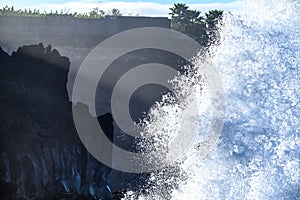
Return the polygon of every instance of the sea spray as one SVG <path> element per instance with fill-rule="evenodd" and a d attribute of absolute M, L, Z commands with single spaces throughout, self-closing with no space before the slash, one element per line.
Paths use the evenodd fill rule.
<path fill-rule="evenodd" d="M 300 59 L 300 2 L 284 0 L 245 1 L 239 10 L 227 12 L 224 17 L 221 29 L 221 44 L 210 49 L 212 62 L 221 74 L 226 96 L 226 121 L 217 147 L 204 158 L 194 146 L 190 148 L 186 155 L 171 166 L 169 170 L 156 171 L 149 177 L 154 186 L 148 188 L 146 194 L 127 194 L 126 199 L 138 198 L 143 199 L 300 199 L 300 139 L 299 134 L 300 128 L 300 103 L 300 80 L 299 75 Z M 211 102 L 206 102 L 204 98 L 198 97 L 198 101 L 208 109 Z M 166 120 L 173 122 L 179 121 L 180 116 L 173 114 Z M 193 86 L 200 85 L 203 91 L 205 90 L 205 83 L 195 82 Z M 195 63 L 195 67 L 204 67 L 201 60 Z M 183 85 L 180 89 L 185 91 L 190 88 Z M 198 121 L 205 121 L 210 118 L 206 116 Z M 189 73 L 188 79 L 193 78 L 193 73 Z M 209 114 L 209 109 L 200 112 Z M 170 106 L 166 109 L 174 110 L 174 106 Z M 197 139 L 201 139 L 200 135 L 196 140 L 194 145 L 197 146 Z M 200 133 L 202 130 L 193 130 Z M 200 96 L 204 97 L 204 92 Z"/>
<path fill-rule="evenodd" d="M 187 156 L 187 160 L 181 166 L 181 170 L 189 173 L 188 178 L 184 183 L 180 184 L 178 189 L 173 191 L 172 199 L 184 199 L 188 197 L 194 199 L 300 199 L 299 183 L 300 179 L 299 174 L 300 164 L 299 158 L 300 152 L 299 125 L 299 91 L 300 87 L 299 70 L 300 64 L 299 57 L 300 53 L 299 12 L 299 2 L 287 1 L 247 1 L 240 10 L 226 14 L 224 18 L 221 36 L 221 44 L 213 49 L 214 55 L 212 59 L 221 74 L 226 95 L 227 105 L 226 121 L 218 147 L 204 160 L 199 160 L 197 154 L 192 152 Z"/>

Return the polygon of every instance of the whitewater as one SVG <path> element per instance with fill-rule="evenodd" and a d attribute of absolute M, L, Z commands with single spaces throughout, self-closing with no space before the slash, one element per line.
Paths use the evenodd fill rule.
<path fill-rule="evenodd" d="M 239 9 L 225 13 L 220 29 L 220 44 L 210 49 L 210 61 L 217 70 L 221 77 L 226 97 L 226 112 L 224 125 L 216 146 L 205 156 L 196 148 L 204 129 L 191 130 L 199 132 L 199 136 L 183 158 L 173 165 L 173 170 L 152 173 L 150 180 L 152 184 L 147 194 L 141 194 L 127 193 L 125 199 L 202 199 L 289 199 L 293 200 L 300 199 L 300 80 L 300 1 L 282 0 L 251 0 L 243 2 L 243 6 Z M 209 93 L 205 87 L 205 83 L 201 82 L 202 89 L 197 98 L 199 102 L 200 116 L 209 116 L 210 101 L 205 101 L 205 94 Z M 177 125 L 180 117 L 170 111 L 169 118 L 161 118 Z M 195 67 L 203 67 L 203 59 L 195 60 Z M 192 87 L 182 85 L 176 89 L 187 90 Z M 158 126 L 153 122 L 149 122 L 149 127 Z M 203 122 L 200 127 L 208 127 Z M 174 106 L 164 107 L 171 110 Z M 188 78 L 194 76 L 191 71 Z"/>

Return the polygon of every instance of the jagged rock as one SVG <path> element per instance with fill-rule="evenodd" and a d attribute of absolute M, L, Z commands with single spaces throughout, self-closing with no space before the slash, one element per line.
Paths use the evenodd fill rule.
<path fill-rule="evenodd" d="M 90 155 L 82 144 L 77 134 L 73 121 L 72 112 L 66 88 L 68 70 L 70 63 L 68 58 L 61 56 L 59 52 L 49 46 L 45 48 L 42 44 L 21 47 L 10 56 L 0 49 L 0 128 L 1 141 L 0 145 L 1 155 L 0 159 L 1 183 L 1 197 L 8 196 L 35 198 L 54 198 L 57 193 L 73 192 L 75 196 L 70 199 L 82 199 L 80 194 L 85 195 L 85 199 L 93 199 L 88 194 L 94 193 L 100 198 L 105 197 L 106 185 L 107 177 L 111 169 L 103 165 Z M 107 114 L 98 118 L 106 134 L 112 138 L 113 131 L 111 115 Z M 91 191 L 96 190 L 100 192 Z"/>
<path fill-rule="evenodd" d="M 12 196 L 16 198 L 45 199 L 61 199 L 57 194 L 71 194 L 70 198 L 81 197 L 107 199 L 117 199 L 122 197 L 122 192 L 112 192 L 126 189 L 134 191 L 140 189 L 147 182 L 148 174 L 131 174 L 114 170 L 102 164 L 89 154 L 79 138 L 74 123 L 72 113 L 72 107 L 66 87 L 70 63 L 68 58 L 60 55 L 58 51 L 49 46 L 45 47 L 41 44 L 21 47 L 10 56 L 0 48 L 0 134 L 1 138 L 0 147 L 0 177 L 3 183 L 13 183 L 18 187 Z M 148 49 L 123 56 L 113 64 L 112 70 L 107 72 L 112 76 L 106 76 L 116 82 L 119 77 L 133 66 L 137 66 L 144 63 L 151 63 L 160 61 L 164 65 L 175 66 L 179 59 L 174 55 L 167 54 L 161 51 L 155 53 Z M 97 88 L 96 105 L 103 107 L 103 115 L 98 117 L 99 123 L 109 139 L 116 145 L 126 150 L 135 151 L 134 146 L 135 142 L 118 128 L 113 121 L 113 116 L 106 110 L 110 110 L 106 106 L 111 94 L 107 94 L 113 89 L 110 84 L 108 88 Z M 137 100 L 130 104 L 134 112 L 130 113 L 136 121 L 141 115 L 141 111 L 145 110 L 160 98 L 161 92 L 151 92 L 147 89 L 148 96 L 138 91 L 132 97 Z M 82 104 L 83 108 L 88 110 L 87 106 Z M 123 71 L 118 71 L 121 64 Z"/>

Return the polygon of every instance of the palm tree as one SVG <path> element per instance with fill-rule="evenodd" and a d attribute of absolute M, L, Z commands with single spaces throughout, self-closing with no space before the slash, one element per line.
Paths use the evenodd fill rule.
<path fill-rule="evenodd" d="M 110 11 L 109 11 L 107 16 L 116 17 L 118 17 L 122 15 L 119 9 L 114 8 Z"/>
<path fill-rule="evenodd" d="M 224 11 L 218 10 L 210 10 L 209 12 L 205 14 L 206 18 L 205 20 L 207 24 L 208 28 L 215 28 L 215 27 L 220 20 L 222 20 L 223 12 Z"/>
<path fill-rule="evenodd" d="M 177 3 L 171 8 L 170 9 L 171 12 L 169 13 L 172 17 L 172 21 L 175 22 L 180 22 L 178 23 L 185 21 L 185 19 L 187 15 L 188 10 L 188 6 L 185 5 L 187 4 L 181 3 Z"/>
<path fill-rule="evenodd" d="M 102 10 L 101 10 L 97 7 L 95 8 L 93 8 L 88 14 L 89 18 L 100 18 L 104 17 L 105 12 Z"/>
<path fill-rule="evenodd" d="M 191 10 L 186 4 L 182 3 L 174 4 L 172 8 L 170 8 L 171 22 L 172 29 L 183 33 L 188 35 L 196 40 L 201 44 L 206 46 L 211 44 L 215 44 L 219 43 L 219 31 L 216 26 L 218 22 L 222 19 L 223 11 L 219 10 L 212 10 L 207 13 L 205 13 L 205 17 L 201 16 L 201 12 L 196 10 Z"/>
<path fill-rule="evenodd" d="M 211 45 L 215 45 L 220 43 L 220 33 L 218 28 L 217 25 L 222 19 L 223 15 L 223 11 L 219 10 L 212 10 L 205 14 L 206 18 L 205 20 L 206 24 L 208 39 L 208 44 Z"/>
<path fill-rule="evenodd" d="M 202 12 L 195 10 L 188 10 L 186 14 L 186 18 L 189 19 L 187 20 L 193 23 L 198 23 L 202 24 L 204 23 L 204 19 L 201 15 L 200 17 L 201 13 Z"/>

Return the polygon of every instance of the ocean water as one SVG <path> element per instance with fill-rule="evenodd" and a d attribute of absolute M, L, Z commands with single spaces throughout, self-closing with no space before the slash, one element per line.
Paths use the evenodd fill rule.
<path fill-rule="evenodd" d="M 250 0 L 243 2 L 243 6 L 238 10 L 226 12 L 220 30 L 221 28 L 221 44 L 211 48 L 210 62 L 218 71 L 221 77 L 225 93 L 226 114 L 223 128 L 216 145 L 207 155 L 197 149 L 197 144 L 201 138 L 208 121 L 211 101 L 207 101 L 206 95 L 210 93 L 204 81 L 199 81 L 199 75 L 195 70 L 175 81 L 178 87 L 175 87 L 178 93 L 186 93 L 193 85 L 199 107 L 198 121 L 199 125 L 198 129 L 189 130 L 197 133 L 195 140 L 184 156 L 176 162 L 171 164 L 173 170 L 153 172 L 150 179 L 153 183 L 146 194 L 127 193 L 125 199 L 222 199 L 289 199 L 293 200 L 300 199 L 300 70 L 300 0 Z M 178 106 L 171 103 L 167 106 L 158 103 L 152 111 L 152 118 L 163 121 L 171 127 L 166 132 L 170 133 L 178 127 L 183 117 L 173 110 Z M 154 132 L 160 130 L 158 141 L 164 141 L 173 137 L 161 137 L 163 130 L 157 120 L 149 120 L 146 126 Z M 195 66 L 199 68 L 203 67 L 203 60 L 195 59 Z M 166 115 L 156 110 L 168 110 Z M 188 103 L 192 99 L 186 98 L 183 102 Z M 187 82 L 194 78 L 198 81 Z"/>

